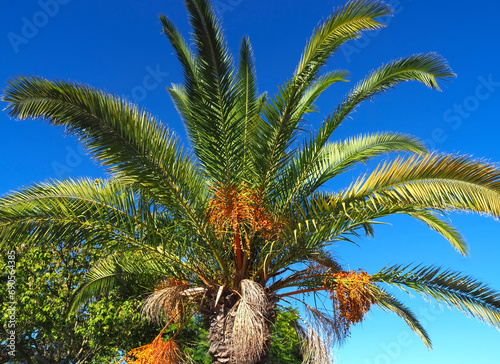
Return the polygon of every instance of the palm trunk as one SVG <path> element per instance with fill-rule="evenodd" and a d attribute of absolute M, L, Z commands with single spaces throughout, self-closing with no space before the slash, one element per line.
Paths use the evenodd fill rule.
<path fill-rule="evenodd" d="M 230 315 L 228 316 L 224 305 L 218 305 L 215 312 L 210 316 L 209 321 L 210 326 L 209 329 L 208 340 L 210 344 L 209 353 L 212 357 L 212 364 L 226 364 L 230 363 L 231 357 L 231 344 L 232 338 L 231 333 L 234 326 L 234 315 Z"/>
<path fill-rule="evenodd" d="M 224 299 L 212 312 L 209 317 L 209 327 L 208 340 L 210 344 L 209 353 L 211 355 L 213 364 L 265 364 L 268 355 L 271 342 L 270 327 L 274 322 L 275 318 L 275 299 L 266 296 L 266 304 L 261 313 L 256 314 L 255 317 L 261 317 L 261 331 L 260 340 L 250 341 L 245 348 L 239 347 L 242 341 L 232 335 L 236 335 L 245 337 L 245 333 L 241 333 L 241 329 L 235 329 L 236 316 L 241 313 L 234 309 L 235 303 L 230 303 L 235 301 L 235 297 L 232 293 Z M 248 337 L 252 337 L 252 332 L 248 332 Z"/>

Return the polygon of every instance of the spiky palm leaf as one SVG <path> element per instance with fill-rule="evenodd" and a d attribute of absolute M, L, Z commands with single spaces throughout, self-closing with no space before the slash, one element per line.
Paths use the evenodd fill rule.
<path fill-rule="evenodd" d="M 387 267 L 372 276 L 373 281 L 387 284 L 398 287 L 411 289 L 423 295 L 426 295 L 434 299 L 451 307 L 455 307 L 464 313 L 494 326 L 499 327 L 500 321 L 500 294 L 484 284 L 473 278 L 466 276 L 461 273 L 433 266 L 427 267 L 418 265 L 416 266 L 403 266 L 397 265 Z"/>
<path fill-rule="evenodd" d="M 258 92 L 252 48 L 247 37 L 242 40 L 237 67 L 234 63 L 209 0 L 186 0 L 193 32 L 193 46 L 189 45 L 168 18 L 160 17 L 165 32 L 184 70 L 184 84 L 171 86 L 168 91 L 186 127 L 193 156 L 187 154 L 173 134 L 156 119 L 123 99 L 84 85 L 33 77 L 12 78 L 3 95 L 9 114 L 19 119 L 42 118 L 76 136 L 111 174 L 110 180 L 71 180 L 37 184 L 0 198 L 0 245 L 36 245 L 38 240 L 69 241 L 116 248 L 116 253 L 94 266 L 74 300 L 76 306 L 124 282 L 141 285 L 148 293 L 144 314 L 153 321 L 184 319 L 195 310 L 206 316 L 210 325 L 211 354 L 215 362 L 255 363 L 266 355 L 270 338 L 268 328 L 278 301 L 294 298 L 304 303 L 312 321 L 304 320 L 304 328 L 296 327 L 317 355 L 306 355 L 306 362 L 322 363 L 328 360 L 326 344 L 342 340 L 350 325 L 360 321 L 373 304 L 400 316 L 430 348 L 430 338 L 412 312 L 381 285 L 405 286 L 453 307 L 500 328 L 500 301 L 498 293 L 471 278 L 432 267 L 389 267 L 371 276 L 361 272 L 345 272 L 333 257 L 332 242 L 353 241 L 360 235 L 372 235 L 381 218 L 403 213 L 423 222 L 447 239 L 461 254 L 468 254 L 465 239 L 443 216 L 448 211 L 471 211 L 500 218 L 500 170 L 493 164 L 463 156 L 427 153 L 423 143 L 411 136 L 388 132 L 356 136 L 340 142 L 330 138 L 340 123 L 363 102 L 406 81 L 417 81 L 432 89 L 438 89 L 437 80 L 455 76 L 443 59 L 434 53 L 415 55 L 384 64 L 359 81 L 315 131 L 303 138 L 302 119 L 315 110 L 314 103 L 328 87 L 347 79 L 347 71 L 319 72 L 342 44 L 384 26 L 378 19 L 392 12 L 386 4 L 376 1 L 352 0 L 337 9 L 313 31 L 295 72 L 272 98 Z M 323 187 L 334 177 L 372 159 L 380 159 L 397 151 L 406 155 L 383 163 L 345 189 L 328 193 Z M 301 297 L 305 293 L 323 294 L 334 301 L 330 312 L 309 306 Z M 145 361 L 151 354 L 155 345 L 135 351 Z M 159 337 L 155 344 L 175 345 Z"/>

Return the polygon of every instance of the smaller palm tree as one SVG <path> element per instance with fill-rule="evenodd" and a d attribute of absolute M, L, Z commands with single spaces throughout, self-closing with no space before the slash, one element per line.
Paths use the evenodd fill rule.
<path fill-rule="evenodd" d="M 352 325 L 358 323 L 374 305 L 396 314 L 431 348 L 430 338 L 412 311 L 384 287 L 395 286 L 428 295 L 471 316 L 500 327 L 500 294 L 481 283 L 460 273 L 432 266 L 394 265 L 374 273 L 344 270 L 334 257 L 334 242 L 352 241 L 361 235 L 372 236 L 376 221 L 392 214 L 405 214 L 423 222 L 446 239 L 464 256 L 468 248 L 462 236 L 443 216 L 448 211 L 469 211 L 500 217 L 500 171 L 495 165 L 463 156 L 429 153 L 417 138 L 397 133 L 362 134 L 340 142 L 330 140 L 337 127 L 359 104 L 405 81 L 417 81 L 438 90 L 437 80 L 455 76 L 443 59 L 434 53 L 420 54 L 386 63 L 359 82 L 313 132 L 305 133 L 304 117 L 315 110 L 314 101 L 330 86 L 347 78 L 347 71 L 319 72 L 340 45 L 383 26 L 377 19 L 392 13 L 389 6 L 379 1 L 353 0 L 340 7 L 313 32 L 295 72 L 274 97 L 258 94 L 251 46 L 247 39 L 242 40 L 238 67 L 234 66 L 217 18 L 207 0 L 185 0 L 193 29 L 193 49 L 188 45 L 169 19 L 161 17 L 163 28 L 183 67 L 185 82 L 168 90 L 185 124 L 192 154 L 185 151 L 173 133 L 151 116 L 123 99 L 84 85 L 32 77 L 15 79 L 10 82 L 3 98 L 11 115 L 20 119 L 43 118 L 79 137 L 91 155 L 104 165 L 112 177 L 103 181 L 80 179 L 37 184 L 0 199 L 0 240 L 3 247 L 6 243 L 36 245 L 40 238 L 115 247 L 116 253 L 94 266 L 74 302 L 75 306 L 124 282 L 137 285 L 150 292 L 144 303 L 143 312 L 152 322 L 184 324 L 195 313 L 206 318 L 209 329 L 210 354 L 214 363 L 265 363 L 271 337 L 269 329 L 278 304 L 303 303 L 302 325 L 295 327 L 306 343 L 305 362 L 327 363 L 329 343 L 346 338 Z M 181 354 L 174 337 L 165 339 L 161 332 L 153 343 L 131 351 L 132 362 L 177 363 Z M 404 156 L 383 163 L 342 190 L 328 191 L 328 181 L 353 167 L 392 152 L 405 152 Z M 304 294 L 325 294 L 331 298 L 332 308 L 327 311 L 307 304 Z"/>

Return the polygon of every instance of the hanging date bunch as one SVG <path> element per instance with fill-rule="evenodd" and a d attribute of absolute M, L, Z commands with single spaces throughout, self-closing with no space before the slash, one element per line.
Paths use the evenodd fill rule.
<path fill-rule="evenodd" d="M 328 275 L 324 281 L 324 286 L 328 288 L 330 293 L 331 298 L 334 304 L 334 309 L 337 331 L 345 336 L 348 336 L 350 326 L 362 321 L 365 314 L 369 311 L 372 304 L 376 302 L 372 290 L 371 276 L 361 270 L 359 272 L 355 271 L 343 271 Z"/>
<path fill-rule="evenodd" d="M 179 348 L 172 338 L 169 340 L 164 340 L 162 337 L 164 330 L 162 330 L 152 343 L 131 350 L 123 361 L 128 364 L 178 364 L 181 362 L 180 355 L 180 350 Z"/>
<path fill-rule="evenodd" d="M 248 252 L 250 249 L 250 239 L 258 233 L 266 240 L 272 239 L 279 234 L 281 224 L 277 223 L 266 210 L 260 196 L 253 190 L 243 183 L 238 186 L 218 184 L 212 187 L 213 195 L 207 210 L 208 220 L 215 228 L 218 238 L 228 235 L 231 237 L 231 243 L 235 249 L 246 249 L 241 245 L 244 243 Z"/>

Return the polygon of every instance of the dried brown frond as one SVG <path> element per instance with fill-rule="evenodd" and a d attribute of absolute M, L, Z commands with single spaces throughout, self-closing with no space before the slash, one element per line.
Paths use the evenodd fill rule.
<path fill-rule="evenodd" d="M 303 357 L 303 364 L 329 364 L 333 363 L 330 350 L 331 344 L 331 337 L 323 330 L 321 326 L 316 323 L 304 323 L 307 327 L 300 329 L 303 339 L 301 350 Z"/>
<path fill-rule="evenodd" d="M 304 303 L 305 308 L 311 322 L 314 322 L 314 326 L 317 332 L 322 332 L 325 337 L 325 341 L 329 343 L 334 343 L 338 344 L 342 342 L 345 338 L 344 331 L 340 332 L 335 318 L 328 312 L 306 304 Z"/>
<path fill-rule="evenodd" d="M 332 272 L 338 272 L 342 270 L 342 268 L 340 264 L 333 258 L 329 252 L 322 251 L 317 253 L 312 256 L 312 261 L 328 269 Z"/>
<path fill-rule="evenodd" d="M 166 340 L 162 339 L 163 331 L 156 337 L 152 343 L 133 349 L 128 353 L 124 361 L 129 364 L 180 364 L 181 362 L 180 350 L 177 344 L 172 339 Z"/>
<path fill-rule="evenodd" d="M 363 271 L 344 271 L 335 273 L 326 276 L 324 282 L 324 286 L 329 289 L 334 305 L 335 321 L 338 331 L 345 336 L 349 336 L 349 329 L 351 325 L 361 322 L 375 300 L 371 287 L 372 285 L 370 275 Z"/>
<path fill-rule="evenodd" d="M 250 364 L 258 362 L 261 358 L 263 354 L 267 352 L 266 344 L 270 336 L 269 329 L 270 323 L 267 318 L 268 306 L 269 303 L 265 291 L 261 285 L 251 280 L 246 279 L 241 281 L 241 298 L 238 304 L 235 314 L 232 336 L 232 349 L 231 362 L 238 364 Z"/>
<path fill-rule="evenodd" d="M 161 290 L 161 289 L 169 287 L 180 286 L 185 286 L 189 285 L 188 283 L 182 280 L 180 280 L 172 278 L 170 278 L 163 280 L 155 289 L 155 291 Z"/>
<path fill-rule="evenodd" d="M 190 286 L 184 282 L 170 279 L 161 283 L 157 288 L 154 293 L 149 296 L 144 300 L 144 304 L 142 310 L 142 315 L 148 319 L 148 321 L 160 324 L 164 322 L 164 320 L 177 320 L 180 318 L 185 306 L 185 291 L 189 290 Z"/>

